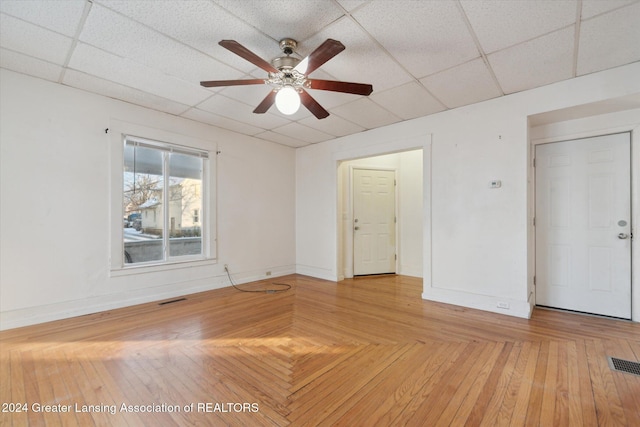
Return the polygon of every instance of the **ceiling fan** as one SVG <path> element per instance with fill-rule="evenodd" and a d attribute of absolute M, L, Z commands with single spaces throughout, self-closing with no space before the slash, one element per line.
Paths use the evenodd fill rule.
<path fill-rule="evenodd" d="M 270 63 L 261 58 L 239 43 L 233 40 L 221 40 L 220 45 L 269 73 L 267 79 L 222 80 L 212 81 L 203 81 L 199 84 L 206 87 L 267 84 L 275 87 L 252 112 L 260 114 L 265 113 L 275 103 L 277 108 L 284 114 L 294 114 L 298 109 L 301 103 L 318 119 L 326 118 L 329 114 L 305 89 L 311 89 L 333 91 L 368 96 L 373 90 L 372 85 L 366 84 L 307 78 L 310 74 L 336 55 L 344 50 L 345 46 L 337 40 L 327 39 L 308 56 L 302 60 L 292 56 L 297 46 L 297 42 L 287 37 L 278 43 L 285 56 L 276 58 Z"/>

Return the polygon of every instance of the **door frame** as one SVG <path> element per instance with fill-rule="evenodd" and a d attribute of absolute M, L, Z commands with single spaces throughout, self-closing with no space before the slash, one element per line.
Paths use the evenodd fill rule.
<path fill-rule="evenodd" d="M 630 155 L 629 162 L 629 200 L 629 229 L 632 233 L 636 226 L 634 219 L 634 213 L 632 200 L 633 196 L 633 190 L 631 185 L 633 180 L 633 166 L 631 148 L 632 150 L 632 133 L 628 131 L 610 132 L 604 134 L 575 138 L 563 139 L 556 141 L 549 141 L 542 143 L 540 142 L 532 145 L 534 163 L 537 158 L 537 148 L 544 146 L 554 144 L 577 142 L 597 138 L 628 134 Z M 628 302 L 629 316 L 632 316 L 633 303 L 633 241 L 632 239 L 629 250 L 629 283 L 630 301 Z M 535 219 L 540 215 L 537 211 L 539 192 L 536 186 L 537 183 L 539 170 L 534 166 L 534 172 L 532 181 L 535 187 L 534 202 L 533 204 Z M 535 245 L 534 260 L 535 268 L 534 272 L 535 276 L 539 276 L 537 246 L 538 230 L 534 228 L 534 237 Z M 617 317 L 609 315 L 586 312 L 579 311 L 581 313 L 591 315 L 596 315 L 606 317 L 613 317 L 626 320 L 631 320 L 631 317 Z M 537 291 L 533 302 L 538 306 Z M 560 310 L 575 311 L 570 309 L 556 308 Z M 541 307 L 555 308 L 543 305 Z M 570 176 L 574 178 L 575 174 Z"/>
<path fill-rule="evenodd" d="M 631 321 L 640 323 L 640 205 L 640 167 L 633 167 L 640 164 L 640 124 L 634 123 L 624 125 L 598 129 L 569 132 L 536 139 L 530 139 L 529 150 L 529 183 L 530 187 L 529 212 L 529 262 L 530 266 L 528 300 L 533 307 L 536 301 L 536 294 L 535 277 L 537 269 L 535 257 L 536 251 L 536 237 L 534 221 L 535 217 L 536 196 L 535 175 L 535 166 L 534 168 L 536 146 L 542 144 L 594 137 L 630 132 L 631 144 L 631 228 L 633 236 L 631 243 Z"/>
<path fill-rule="evenodd" d="M 354 172 L 356 169 L 361 170 L 369 170 L 393 172 L 394 176 L 394 217 L 395 215 L 394 230 L 395 235 L 394 240 L 395 261 L 394 274 L 398 274 L 398 247 L 399 233 L 398 220 L 399 216 L 398 193 L 398 173 L 397 168 L 351 165 L 349 165 L 349 182 L 347 187 L 348 191 L 348 206 L 349 218 L 354 218 Z M 355 266 L 355 247 L 354 242 L 355 240 L 353 230 L 354 224 L 351 222 L 351 233 L 345 233 L 346 238 L 345 245 L 349 250 L 348 258 L 351 262 L 350 277 L 354 277 Z"/>

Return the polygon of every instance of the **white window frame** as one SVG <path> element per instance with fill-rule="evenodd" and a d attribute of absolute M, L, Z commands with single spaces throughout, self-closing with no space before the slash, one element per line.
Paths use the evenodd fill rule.
<path fill-rule="evenodd" d="M 134 274 L 189 267 L 200 265 L 215 264 L 217 259 L 216 203 L 216 159 L 217 147 L 214 142 L 147 127 L 117 120 L 111 120 L 111 125 L 106 132 L 109 140 L 110 162 L 110 189 L 109 193 L 110 207 L 110 243 L 109 270 L 111 276 Z M 176 257 L 150 262 L 125 264 L 122 219 L 124 215 L 122 199 L 124 195 L 124 149 L 127 138 L 143 141 L 147 145 L 188 154 L 199 153 L 208 159 L 203 162 L 203 177 L 202 206 L 200 218 L 202 243 L 202 254 L 192 256 Z"/>

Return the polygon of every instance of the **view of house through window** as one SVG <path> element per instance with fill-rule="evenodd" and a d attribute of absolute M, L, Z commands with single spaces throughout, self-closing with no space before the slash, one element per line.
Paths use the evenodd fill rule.
<path fill-rule="evenodd" d="M 179 258 L 203 256 L 202 238 L 203 232 L 202 216 L 203 202 L 203 172 L 207 157 L 206 153 L 132 137 L 126 137 L 124 149 L 123 204 L 124 219 L 123 246 L 124 261 L 128 264 L 141 263 L 154 263 L 174 260 Z"/>

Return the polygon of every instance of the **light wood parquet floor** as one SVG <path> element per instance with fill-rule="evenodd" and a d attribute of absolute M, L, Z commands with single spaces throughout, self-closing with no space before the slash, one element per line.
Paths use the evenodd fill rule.
<path fill-rule="evenodd" d="M 527 320 L 421 300 L 421 279 L 398 276 L 362 278 L 336 283 L 295 275 L 276 280 L 293 285 L 289 292 L 270 294 L 244 293 L 228 288 L 188 296 L 184 301 L 163 305 L 152 303 L 50 323 L 0 332 L 0 400 L 8 411 L 0 413 L 1 426 L 313 426 L 317 425 L 346 426 L 640 426 L 640 377 L 610 370 L 606 357 L 611 356 L 634 361 L 640 361 L 640 324 L 636 323 L 539 309 Z M 271 287 L 269 281 L 242 285 L 248 289 Z M 43 412 L 68 408 L 69 412 Z"/>

